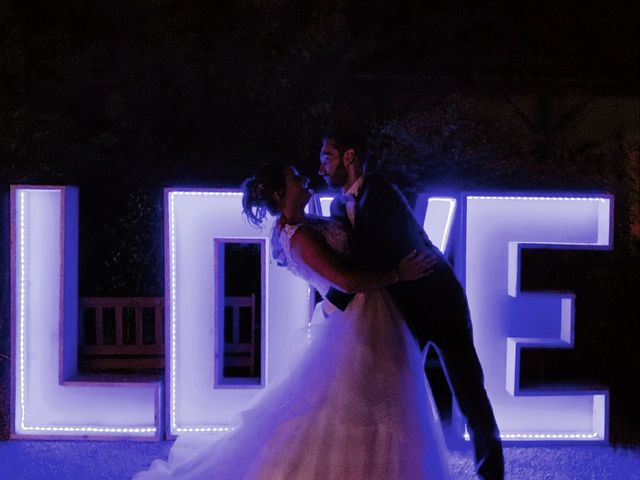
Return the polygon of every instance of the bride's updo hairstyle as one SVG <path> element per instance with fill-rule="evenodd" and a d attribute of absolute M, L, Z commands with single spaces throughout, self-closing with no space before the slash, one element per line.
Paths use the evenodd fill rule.
<path fill-rule="evenodd" d="M 268 213 L 274 216 L 277 212 L 277 207 L 274 195 L 277 192 L 283 192 L 285 188 L 285 170 L 286 164 L 281 162 L 271 162 L 261 167 L 255 175 L 245 180 L 242 185 L 243 193 L 242 205 L 244 214 L 252 225 L 261 227 Z"/>

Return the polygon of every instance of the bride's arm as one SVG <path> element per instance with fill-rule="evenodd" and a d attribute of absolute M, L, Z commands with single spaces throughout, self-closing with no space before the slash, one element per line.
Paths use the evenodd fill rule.
<path fill-rule="evenodd" d="M 436 262 L 435 258 L 426 254 L 419 254 L 413 252 L 403 259 L 396 268 L 390 270 L 370 272 L 350 269 L 339 259 L 320 233 L 314 229 L 304 225 L 298 228 L 291 239 L 291 253 L 295 260 L 304 265 L 328 281 L 333 286 L 347 293 L 357 293 L 376 289 L 391 285 L 400 281 L 407 281 L 416 279 L 431 273 Z"/>

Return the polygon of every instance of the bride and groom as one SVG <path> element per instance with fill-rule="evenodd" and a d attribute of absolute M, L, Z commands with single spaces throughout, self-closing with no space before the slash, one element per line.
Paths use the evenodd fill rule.
<path fill-rule="evenodd" d="M 269 214 L 277 216 L 273 234 L 273 253 L 280 264 L 313 285 L 325 297 L 314 314 L 312 342 L 288 377 L 265 389 L 253 406 L 242 414 L 241 426 L 221 439 L 184 450 L 177 439 L 168 462 L 154 461 L 149 471 L 139 473 L 134 478 L 211 479 L 382 479 L 449 479 L 446 450 L 432 395 L 424 375 L 422 350 L 430 343 L 437 349 L 455 398 L 466 419 L 474 446 L 477 472 L 482 479 L 501 479 L 504 474 L 502 447 L 493 412 L 484 388 L 482 370 L 475 351 L 466 295 L 445 259 L 431 243 L 398 190 L 383 179 L 364 173 L 365 147 L 361 140 L 345 131 L 331 131 L 323 138 L 319 171 L 330 187 L 343 191 L 331 204 L 331 219 L 317 218 L 303 212 L 311 195 L 306 180 L 289 164 L 269 164 L 244 183 L 243 210 L 249 221 L 260 226 Z"/>

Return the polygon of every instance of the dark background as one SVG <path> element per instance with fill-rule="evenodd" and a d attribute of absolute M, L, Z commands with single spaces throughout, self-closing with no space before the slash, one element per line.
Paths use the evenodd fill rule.
<path fill-rule="evenodd" d="M 59 184 L 80 186 L 80 296 L 163 296 L 162 193 L 163 186 L 236 186 L 260 164 L 272 158 L 286 158 L 311 175 L 315 172 L 321 132 L 330 123 L 349 123 L 365 131 L 372 146 L 371 167 L 385 172 L 413 200 L 417 191 L 501 190 L 586 191 L 613 193 L 616 197 L 614 250 L 610 252 L 540 251 L 525 254 L 523 285 L 527 288 L 576 292 L 576 345 L 572 351 L 531 352 L 525 355 L 524 378 L 531 384 L 573 381 L 603 385 L 611 390 L 611 439 L 614 444 L 640 444 L 640 424 L 631 387 L 640 370 L 638 254 L 640 75 L 640 19 L 637 2 L 544 2 L 404 1 L 400 2 L 316 1 L 174 1 L 110 0 L 101 2 L 0 0 L 0 187 L 3 193 L 0 346 L 4 396 L 1 400 L 0 428 L 7 435 L 9 354 L 8 189 L 10 184 Z"/>

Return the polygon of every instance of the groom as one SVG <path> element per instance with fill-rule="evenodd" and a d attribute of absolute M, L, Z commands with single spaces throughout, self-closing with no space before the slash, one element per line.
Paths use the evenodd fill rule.
<path fill-rule="evenodd" d="M 360 137 L 346 130 L 335 130 L 325 133 L 320 154 L 319 173 L 331 188 L 343 191 L 331 203 L 331 216 L 343 223 L 351 235 L 351 261 L 355 267 L 366 270 L 382 270 L 392 268 L 412 250 L 431 252 L 439 258 L 435 271 L 428 276 L 411 282 L 401 282 L 387 289 L 404 316 L 410 329 L 423 350 L 429 342 L 436 347 L 444 367 L 449 384 L 467 422 L 474 445 L 477 474 L 484 479 L 501 479 L 505 476 L 502 446 L 492 408 L 483 385 L 483 374 L 473 343 L 471 322 L 465 293 L 446 260 L 433 245 L 415 218 L 403 195 L 392 185 L 378 177 L 364 173 L 366 154 L 366 143 Z M 332 288 L 327 296 L 328 300 L 340 309 L 345 309 L 352 296 Z"/>

